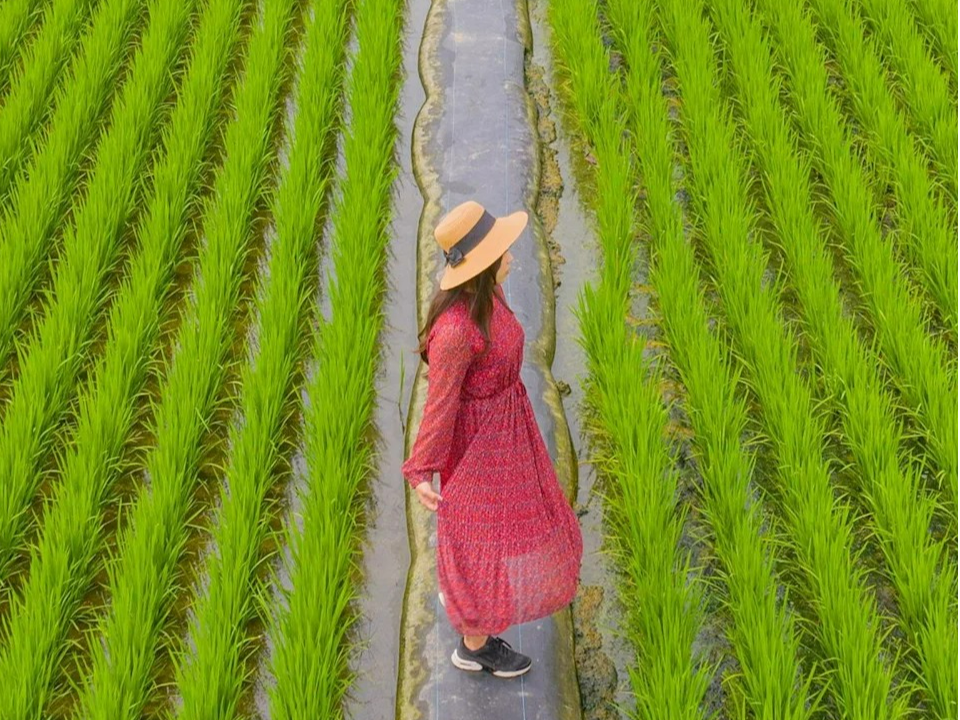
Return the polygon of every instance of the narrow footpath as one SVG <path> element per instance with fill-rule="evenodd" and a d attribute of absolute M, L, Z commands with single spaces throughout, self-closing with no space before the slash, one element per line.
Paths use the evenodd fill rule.
<path fill-rule="evenodd" d="M 521 208 L 530 211 L 531 221 L 512 249 L 515 260 L 503 289 L 526 333 L 525 361 L 522 373 L 541 429 L 568 497 L 574 492 L 574 457 L 558 391 L 550 370 L 555 340 L 553 279 L 547 245 L 534 209 L 540 181 L 535 109 L 524 85 L 524 53 L 533 46 L 524 0 L 437 0 L 430 9 L 421 44 L 420 71 L 427 97 L 414 128 L 413 147 L 414 170 L 425 201 L 418 234 L 418 292 L 421 316 L 434 287 L 442 259 L 431 230 L 449 209 L 472 198 L 500 217 Z M 438 598 L 434 558 L 436 517 L 412 501 L 408 508 L 408 523 L 413 551 L 404 609 L 398 695 L 398 720 L 428 720 L 481 718 L 573 720 L 581 715 L 574 665 L 572 622 L 569 608 L 543 619 L 510 628 L 502 637 L 536 663 L 530 673 L 509 684 L 487 674 L 467 674 L 453 667 L 448 657 L 458 639 Z M 407 448 L 413 442 L 425 396 L 425 383 L 417 377 L 407 431 Z"/>

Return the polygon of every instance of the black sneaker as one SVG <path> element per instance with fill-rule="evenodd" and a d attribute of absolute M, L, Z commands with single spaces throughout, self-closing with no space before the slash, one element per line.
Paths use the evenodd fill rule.
<path fill-rule="evenodd" d="M 484 646 L 475 651 L 468 649 L 462 635 L 459 642 L 451 657 L 453 664 L 458 668 L 469 671 L 484 671 L 489 672 L 498 677 L 511 678 L 524 674 L 530 669 L 532 662 L 529 657 L 513 650 L 509 643 L 499 637 L 489 636 Z"/>

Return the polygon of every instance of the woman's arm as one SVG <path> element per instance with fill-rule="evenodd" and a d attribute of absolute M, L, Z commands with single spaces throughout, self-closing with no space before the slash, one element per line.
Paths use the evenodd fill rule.
<path fill-rule="evenodd" d="M 460 402 L 461 387 L 468 368 L 475 357 L 466 325 L 454 318 L 441 318 L 434 326 L 428 349 L 429 364 L 427 397 L 423 416 L 413 448 L 409 457 L 402 465 L 402 474 L 413 489 L 423 481 L 432 481 L 433 473 L 440 472 L 445 465 L 450 451 L 452 434 Z"/>

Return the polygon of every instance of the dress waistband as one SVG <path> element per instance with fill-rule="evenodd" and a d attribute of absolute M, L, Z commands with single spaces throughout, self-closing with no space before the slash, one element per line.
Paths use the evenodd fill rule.
<path fill-rule="evenodd" d="M 519 376 L 514 382 L 508 384 L 491 394 L 482 396 L 461 396 L 461 402 L 478 402 L 489 401 L 497 399 L 509 392 L 513 390 L 517 390 L 523 394 L 526 394 L 526 388 Z"/>

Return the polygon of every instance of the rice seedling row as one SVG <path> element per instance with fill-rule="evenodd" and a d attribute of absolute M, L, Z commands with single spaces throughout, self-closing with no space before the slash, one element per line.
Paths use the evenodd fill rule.
<path fill-rule="evenodd" d="M 904 433 L 874 358 L 859 340 L 853 321 L 844 315 L 823 228 L 813 214 L 808 162 L 801 160 L 787 118 L 779 104 L 771 54 L 759 26 L 739 0 L 713 0 L 712 11 L 726 47 L 736 85 L 745 127 L 763 176 L 768 208 L 791 272 L 790 279 L 797 292 L 807 335 L 841 420 L 842 437 L 854 457 L 859 494 L 873 516 L 874 533 L 885 555 L 887 572 L 898 593 L 901 620 L 919 664 L 913 668 L 917 684 L 924 688 L 925 703 L 931 703 L 940 717 L 955 715 L 956 701 L 956 611 L 951 608 L 957 569 L 946 561 L 942 578 L 937 571 L 944 558 L 943 543 L 931 537 L 932 503 L 922 490 L 921 481 L 904 448 Z"/>
<path fill-rule="evenodd" d="M 551 3 L 549 11 L 557 70 L 562 81 L 568 116 L 588 140 L 598 162 L 593 197 L 598 235 L 604 258 L 597 287 L 587 286 L 580 297 L 577 312 L 590 375 L 585 395 L 589 408 L 584 422 L 590 430 L 596 463 L 611 486 L 605 503 L 615 542 L 612 552 L 623 572 L 622 597 L 629 616 L 622 621 L 637 663 L 630 678 L 636 705 L 646 715 L 698 718 L 712 671 L 695 652 L 695 642 L 703 627 L 701 583 L 688 581 L 691 558 L 681 547 L 683 520 L 675 499 L 678 479 L 664 439 L 667 423 L 666 411 L 660 397 L 660 377 L 643 358 L 644 345 L 625 325 L 637 249 L 634 239 L 637 224 L 633 165 L 623 139 L 626 128 L 613 78 L 608 74 L 608 59 L 600 41 L 595 4 L 574 0 Z"/>
<path fill-rule="evenodd" d="M 811 673 L 801 665 L 796 621 L 780 591 L 780 584 L 773 567 L 773 542 L 767 530 L 759 490 L 752 481 L 755 475 L 753 456 L 743 444 L 747 426 L 747 407 L 738 394 L 739 376 L 723 343 L 709 330 L 710 324 L 699 280 L 702 276 L 692 249 L 684 238 L 681 208 L 674 198 L 674 159 L 666 100 L 661 93 L 661 57 L 651 52 L 653 9 L 652 2 L 629 3 L 613 0 L 608 3 L 609 18 L 617 33 L 626 66 L 627 107 L 631 109 L 634 143 L 646 189 L 654 257 L 651 284 L 660 304 L 671 359 L 678 367 L 685 390 L 703 482 L 701 491 L 702 510 L 709 523 L 715 551 L 722 563 L 725 604 L 734 618 L 728 632 L 739 666 L 737 677 L 730 679 L 731 707 L 749 707 L 757 717 L 809 718 L 817 707 L 810 688 Z"/>
<path fill-rule="evenodd" d="M 853 527 L 849 508 L 834 499 L 829 464 L 825 458 L 825 418 L 816 408 L 810 390 L 797 373 L 797 344 L 781 323 L 775 293 L 778 282 L 764 283 L 767 258 L 757 241 L 754 212 L 747 193 L 746 172 L 728 113 L 720 95 L 710 29 L 701 16 L 702 5 L 660 0 L 660 16 L 683 101 L 680 112 L 691 172 L 690 187 L 701 237 L 709 257 L 726 319 L 761 410 L 761 424 L 775 454 L 778 497 L 804 592 L 817 617 L 813 630 L 831 672 L 829 687 L 841 715 L 854 718 L 902 717 L 907 707 L 892 686 L 893 673 L 883 651 L 875 599 L 868 593 L 852 547 Z"/>
<path fill-rule="evenodd" d="M 79 38 L 79 33 L 93 0 L 53 0 L 46 13 L 37 38 L 24 50 L 21 67 L 14 78 L 9 92 L 3 101 L 3 111 L 0 116 L 0 202 L 5 202 L 9 186 L 32 147 L 31 137 L 44 118 L 55 83 Z"/>
<path fill-rule="evenodd" d="M 313 1 L 305 39 L 306 46 L 295 101 L 297 111 L 288 168 L 274 197 L 272 212 L 275 229 L 265 274 L 261 276 L 253 314 L 256 321 L 257 350 L 252 349 L 241 371 L 239 410 L 230 428 L 230 450 L 211 540 L 216 552 L 208 553 L 201 575 L 206 582 L 193 605 L 188 650 L 178 660 L 177 687 L 183 702 L 182 717 L 229 718 L 235 717 L 250 671 L 247 665 L 255 646 L 247 625 L 258 616 L 266 590 L 258 573 L 268 558 L 263 552 L 273 514 L 269 495 L 285 453 L 292 449 L 283 434 L 289 429 L 298 393 L 302 362 L 308 348 L 310 310 L 316 287 L 317 227 L 322 226 L 333 185 L 351 2 Z"/>
<path fill-rule="evenodd" d="M 39 462 L 45 454 L 44 441 L 52 437 L 56 417 L 70 392 L 92 318 L 93 307 L 107 292 L 100 284 L 114 260 L 135 183 L 150 149 L 151 126 L 157 119 L 159 105 L 171 89 L 172 67 L 185 40 L 192 3 L 157 0 L 151 6 L 151 22 L 115 115 L 116 123 L 102 142 L 86 205 L 77 218 L 76 231 L 68 230 L 60 277 L 55 285 L 56 299 L 37 340 L 36 351 L 28 354 L 3 434 L 5 458 L 18 449 L 21 462 L 5 480 L 14 490 L 4 498 L 28 499 L 40 480 Z M 103 465 L 99 442 L 116 407 L 109 406 L 99 414 L 81 413 L 74 446 L 68 444 L 61 483 L 54 490 L 53 499 L 45 504 L 40 539 L 31 552 L 29 576 L 21 592 L 12 597 L 9 616 L 4 618 L 5 647 L 0 652 L 0 669 L 6 670 L 0 680 L 0 715 L 6 718 L 32 717 L 40 713 L 54 692 L 53 684 L 66 649 L 65 636 L 74 619 L 72 609 L 79 603 L 90 580 L 105 490 L 95 480 L 116 464 Z M 3 565 L 5 571 L 24 529 L 29 503 L 6 508 Z M 40 418 L 23 409 L 37 407 L 51 414 Z M 70 315 L 71 309 L 81 311 L 79 318 Z"/>
<path fill-rule="evenodd" d="M 31 158 L 27 168 L 12 187 L 12 199 L 2 210 L 0 221 L 0 337 L 0 383 L 4 382 L 17 334 L 30 302 L 44 277 L 44 264 L 54 244 L 58 228 L 64 220 L 80 176 L 80 161 L 91 147 L 99 131 L 98 122 L 112 98 L 126 55 L 127 46 L 140 21 L 141 0 L 105 0 L 98 7 L 90 30 L 81 43 L 77 60 L 56 99 L 56 108 L 42 143 L 42 149 Z"/>
<path fill-rule="evenodd" d="M 151 429 L 155 441 L 144 462 L 151 486 L 140 493 L 109 576 L 115 603 L 101 625 L 104 636 L 103 656 L 95 655 L 95 669 L 81 699 L 81 707 L 100 717 L 137 717 L 155 689 L 153 670 L 172 600 L 178 588 L 177 562 L 181 558 L 191 520 L 191 507 L 208 429 L 229 392 L 224 386 L 230 364 L 247 258 L 254 240 L 254 215 L 266 192 L 273 149 L 273 130 L 280 113 L 280 98 L 296 3 L 266 3 L 261 23 L 258 17 L 245 57 L 244 73 L 232 101 L 236 114 L 224 132 L 225 161 L 218 171 L 202 217 L 204 243 L 197 262 L 192 291 L 178 332 L 174 354 L 167 367 Z M 210 3 L 203 25 L 203 46 L 195 58 L 197 76 L 190 102 L 209 126 L 216 109 L 216 89 L 236 38 L 245 3 L 233 1 Z M 204 142 L 192 144 L 195 164 L 201 156 Z M 192 132 L 191 116 L 183 115 L 182 130 Z M 213 89 L 213 102 L 202 96 Z"/>
<path fill-rule="evenodd" d="M 884 181 L 883 185 L 892 184 L 897 202 L 897 230 L 894 236 L 911 262 L 919 268 L 923 284 L 935 303 L 949 334 L 954 335 L 957 324 L 957 234 L 943 201 L 926 171 L 927 160 L 924 152 L 916 147 L 884 83 L 883 68 L 871 42 L 866 36 L 864 24 L 854 16 L 848 0 L 810 0 L 847 83 L 855 116 L 867 132 L 867 145 Z M 945 171 L 939 175 L 949 198 L 955 198 L 957 193 L 957 117 L 954 111 L 945 116 L 941 112 L 936 119 L 937 125 L 929 139 L 934 155 Z M 934 97 L 940 76 L 922 72 L 924 68 L 912 66 L 903 74 L 922 84 L 924 97 Z"/>
<path fill-rule="evenodd" d="M 930 44 L 937 54 L 941 65 L 948 74 L 952 82 L 955 104 L 956 98 L 958 59 L 958 16 L 956 3 L 951 0 L 911 0 L 911 5 Z"/>
<path fill-rule="evenodd" d="M 894 75 L 910 113 L 910 119 L 921 132 L 930 156 L 938 164 L 938 177 L 947 190 L 946 200 L 956 212 L 957 180 L 957 111 L 948 86 L 948 81 L 928 50 L 908 6 L 894 0 L 860 0 L 865 12 L 865 18 L 877 38 L 882 39 L 883 57 Z"/>
<path fill-rule="evenodd" d="M 790 617 L 777 601 L 777 582 L 761 537 L 759 506 L 750 501 L 748 482 L 752 474 L 752 459 L 739 444 L 745 427 L 745 405 L 735 397 L 736 378 L 723 347 L 710 333 L 695 261 L 683 237 L 680 210 L 673 200 L 673 157 L 666 120 L 666 105 L 660 93 L 660 59 L 650 52 L 649 4 L 609 2 L 606 9 L 628 69 L 625 103 L 645 187 L 654 257 L 650 283 L 659 300 L 667 342 L 683 381 L 702 465 L 704 513 L 711 521 L 717 551 L 726 570 L 724 578 L 729 587 L 728 606 L 735 618 L 729 634 L 740 664 L 740 678 L 726 678 L 728 689 L 739 683 L 736 701 L 753 707 L 760 715 L 775 713 L 779 717 L 808 717 L 811 711 L 806 692 L 795 689 L 800 679 L 796 637 Z M 597 192 L 598 209 L 609 195 L 630 208 L 631 193 Z M 665 473 L 640 467 L 636 476 L 659 478 Z M 610 159 L 597 155 L 599 173 L 609 172 Z M 605 361 L 591 364 L 591 372 L 602 378 Z M 642 543 L 632 549 L 636 559 L 649 552 Z M 625 604 L 643 606 L 651 604 L 634 595 Z M 610 326 L 623 328 L 622 315 L 608 318 Z M 642 680 L 658 684 L 661 676 L 655 671 Z M 652 448 L 662 445 L 662 431 L 652 437 Z M 617 421 L 608 413 L 597 418 L 609 425 Z M 628 443 L 613 452 L 631 457 Z M 597 67 L 605 75 L 608 64 L 605 58 Z M 648 608 L 656 619 L 661 614 L 654 605 Z M 584 335 L 590 338 L 590 325 L 583 323 Z M 591 2 L 580 4 L 588 12 L 593 10 Z M 669 705 L 660 705 L 659 713 L 668 712 Z M 630 396 L 629 385 L 618 390 Z"/>
<path fill-rule="evenodd" d="M 928 474 L 944 496 L 945 512 L 956 534 L 957 502 L 957 382 L 943 345 L 925 333 L 923 308 L 904 277 L 904 271 L 889 250 L 889 245 L 880 235 L 879 220 L 872 204 L 868 180 L 853 148 L 842 117 L 829 92 L 823 52 L 817 43 L 810 20 L 796 4 L 760 0 L 756 3 L 769 25 L 788 80 L 788 88 L 795 118 L 811 150 L 811 157 L 830 194 L 829 211 L 840 235 L 842 251 L 855 276 L 859 299 L 866 307 L 883 360 L 901 396 L 901 403 L 923 436 Z"/>
<path fill-rule="evenodd" d="M 29 508 L 43 477 L 44 462 L 60 419 L 74 393 L 77 376 L 86 361 L 95 323 L 109 294 L 108 280 L 119 260 L 124 243 L 124 231 L 141 198 L 142 179 L 164 112 L 163 104 L 172 89 L 173 68 L 188 33 L 191 3 L 178 0 L 154 0 L 151 4 L 151 24 L 143 40 L 143 49 L 133 61 L 130 77 L 113 109 L 110 128 L 101 140 L 87 186 L 87 192 L 64 232 L 61 254 L 41 322 L 22 347 L 20 366 L 0 432 L 0 473 L 4 479 L 0 501 L 0 577 L 4 577 L 29 525 Z"/>
<path fill-rule="evenodd" d="M 7 90 L 11 74 L 16 64 L 17 53 L 25 38 L 37 22 L 44 10 L 47 0 L 8 0 L 0 6 L 0 95 Z"/>
<path fill-rule="evenodd" d="M 241 18 L 247 5 L 243 0 L 221 0 L 209 3 L 198 22 L 190 60 L 163 142 L 163 154 L 153 172 L 154 189 L 137 231 L 140 250 L 112 308 L 107 346 L 84 398 L 80 403 L 76 447 L 98 459 L 85 481 L 101 489 L 101 504 L 111 504 L 110 490 L 121 473 L 123 452 L 142 410 L 138 408 L 147 380 L 155 365 L 164 306 L 174 286 L 175 271 L 199 198 L 203 159 L 218 129 L 218 112 L 228 88 L 228 64 L 239 44 Z M 154 647 L 139 640 L 163 626 L 150 612 L 150 591 L 169 597 L 171 583 L 160 582 L 164 575 L 154 569 L 154 545 L 170 530 L 170 521 L 155 515 L 145 524 L 142 518 L 155 495 L 145 492 L 119 545 L 120 557 L 109 564 L 110 605 L 93 632 L 92 657 L 84 671 L 79 703 L 80 716 L 116 720 L 126 717 L 139 717 L 152 682 Z M 86 428 L 102 428 L 97 437 L 81 442 Z M 78 460 L 66 466 L 84 467 Z"/>
<path fill-rule="evenodd" d="M 358 48 L 352 62 L 348 83 L 350 125 L 344 136 L 344 171 L 333 212 L 331 248 L 332 274 L 328 286 L 330 318 L 320 318 L 312 340 L 311 364 L 315 369 L 307 388 L 309 400 L 303 409 L 307 482 L 300 499 L 302 510 L 298 519 L 286 522 L 281 533 L 290 554 L 283 559 L 287 580 L 272 579 L 280 598 L 266 619 L 271 647 L 267 670 L 274 680 L 268 687 L 270 718 L 342 718 L 342 701 L 352 679 L 343 643 L 355 617 L 349 609 L 357 594 L 355 567 L 359 544 L 358 520 L 373 464 L 372 424 L 377 398 L 375 378 L 380 359 L 377 344 L 384 318 L 385 277 L 393 185 L 397 170 L 394 154 L 397 131 L 395 120 L 400 90 L 404 4 L 401 0 L 359 0 L 354 14 Z"/>

